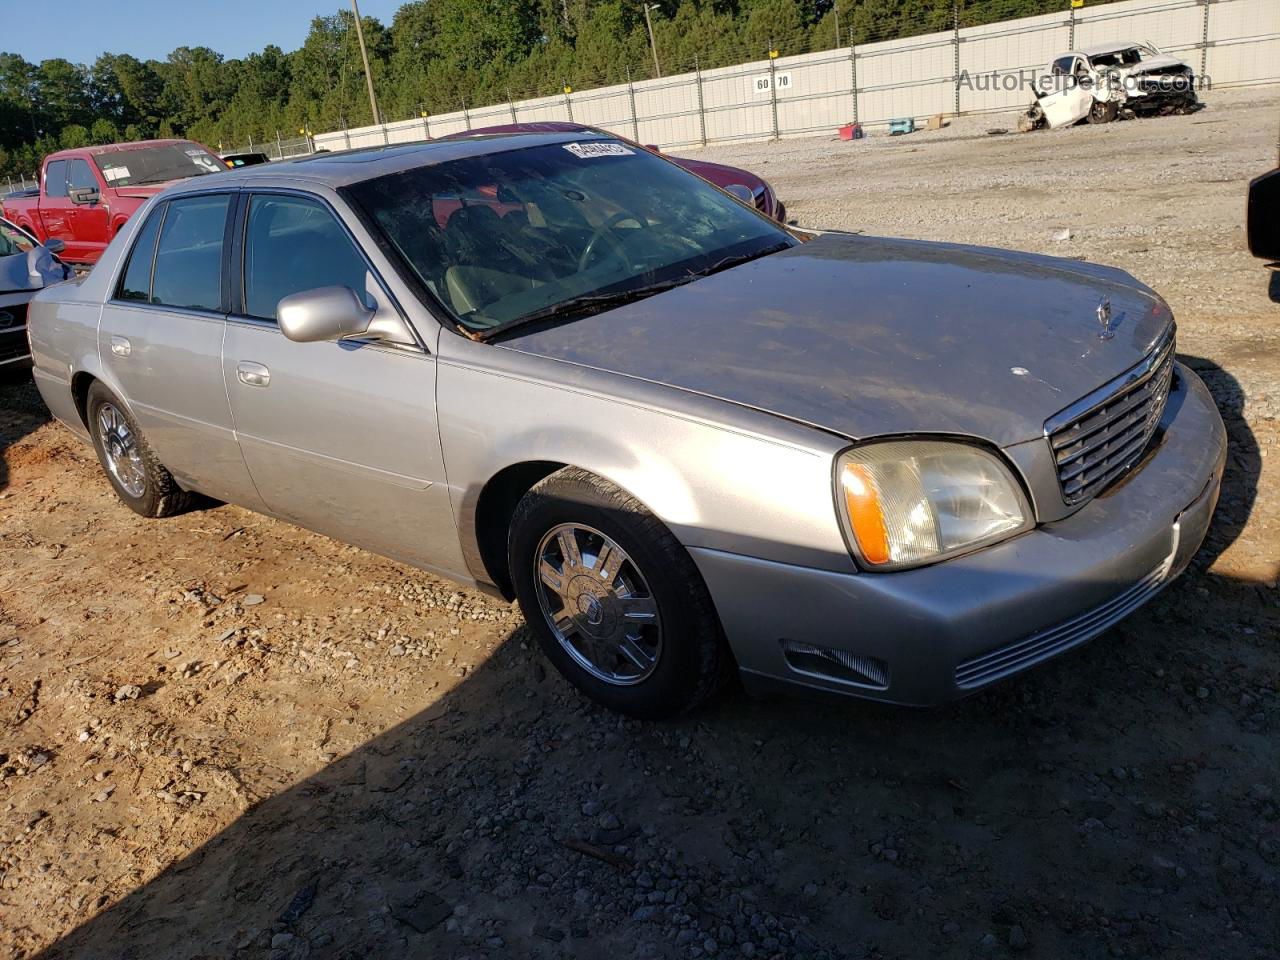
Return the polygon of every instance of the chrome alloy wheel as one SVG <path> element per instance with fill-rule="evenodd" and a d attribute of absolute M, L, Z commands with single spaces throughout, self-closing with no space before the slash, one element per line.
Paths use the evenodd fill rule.
<path fill-rule="evenodd" d="M 575 662 L 594 677 L 614 685 L 631 685 L 645 680 L 656 668 L 662 649 L 662 630 L 656 601 L 638 567 L 618 544 L 596 529 L 578 524 L 562 524 L 551 529 L 540 541 L 534 560 L 534 575 L 540 607 L 557 641 Z"/>
<path fill-rule="evenodd" d="M 98 428 L 108 470 L 124 490 L 135 499 L 143 497 L 146 491 L 146 479 L 145 466 L 134 435 L 125 419 L 118 409 L 110 403 L 103 403 L 98 410 Z"/>

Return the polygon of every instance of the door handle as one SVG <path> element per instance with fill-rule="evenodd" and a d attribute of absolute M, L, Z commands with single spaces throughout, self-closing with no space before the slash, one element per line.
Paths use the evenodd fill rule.
<path fill-rule="evenodd" d="M 131 342 L 126 338 L 118 336 L 112 336 L 110 339 L 110 347 L 111 353 L 115 356 L 123 358 L 129 356 L 131 352 Z"/>
<path fill-rule="evenodd" d="M 259 387 L 265 387 L 269 385 L 270 379 L 270 373 L 267 367 L 256 362 L 240 361 L 237 366 L 237 377 L 244 385 Z"/>

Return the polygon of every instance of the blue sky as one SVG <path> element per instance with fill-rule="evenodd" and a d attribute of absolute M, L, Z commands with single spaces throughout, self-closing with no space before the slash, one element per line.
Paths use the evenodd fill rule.
<path fill-rule="evenodd" d="M 15 52 L 33 62 L 61 56 L 73 62 L 91 64 L 102 52 L 129 53 L 141 59 L 162 59 L 177 46 L 207 46 L 229 57 L 240 57 L 273 43 L 288 51 L 301 46 L 314 16 L 334 13 L 340 6 L 349 9 L 350 0 L 124 0 L 119 3 L 104 3 L 100 0 L 59 0 L 48 7 L 30 0 L 13 0 L 0 6 L 7 8 L 0 31 L 0 51 Z M 389 24 L 403 0 L 358 0 L 362 14 Z"/>

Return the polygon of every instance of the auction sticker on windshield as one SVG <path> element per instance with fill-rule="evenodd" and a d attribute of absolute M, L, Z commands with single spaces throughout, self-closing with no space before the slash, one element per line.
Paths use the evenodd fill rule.
<path fill-rule="evenodd" d="M 619 156 L 634 155 L 633 150 L 621 144 L 615 143 L 573 143 L 563 145 L 565 149 L 581 159 L 588 159 L 609 156 Z"/>

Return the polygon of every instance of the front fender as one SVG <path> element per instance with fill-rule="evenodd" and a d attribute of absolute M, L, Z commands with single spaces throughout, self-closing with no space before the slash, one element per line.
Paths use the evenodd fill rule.
<path fill-rule="evenodd" d="M 454 337 L 442 337 L 437 392 L 442 446 L 453 508 L 468 569 L 477 579 L 488 580 L 478 546 L 476 508 L 485 484 L 505 468 L 532 461 L 572 464 L 614 482 L 645 504 L 686 545 L 847 572 L 855 569 L 839 528 L 832 489 L 832 461 L 848 441 L 815 429 L 684 391 Z"/>

